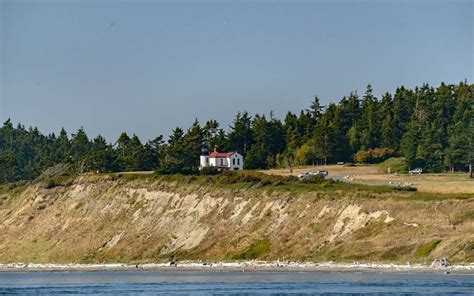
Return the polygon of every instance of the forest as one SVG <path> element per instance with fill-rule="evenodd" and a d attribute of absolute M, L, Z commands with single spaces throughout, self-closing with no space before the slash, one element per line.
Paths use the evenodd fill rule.
<path fill-rule="evenodd" d="M 418 166 L 428 172 L 467 171 L 474 158 L 474 85 L 464 81 L 457 84 L 440 84 L 437 88 L 427 84 L 411 89 L 400 86 L 392 93 L 386 92 L 379 98 L 374 96 L 372 88 L 369 84 L 362 96 L 354 91 L 336 102 L 323 106 L 317 96 L 307 102 L 309 107 L 298 114 L 288 112 L 284 119 L 275 118 L 272 113 L 251 115 L 247 112 L 237 113 L 230 127 L 224 128 L 215 120 L 210 120 L 202 124 L 197 120 L 186 130 L 177 126 L 166 140 L 161 135 L 144 143 L 135 135 L 121 134 L 115 142 L 109 142 L 102 136 L 90 138 L 82 127 L 70 135 L 63 129 L 57 134 L 43 134 L 36 128 L 19 124 L 15 127 L 9 118 L 0 129 L 0 183 L 35 179 L 47 169 L 58 164 L 66 164 L 76 173 L 92 172 L 97 173 L 153 170 L 163 174 L 198 174 L 199 156 L 204 149 L 210 150 L 217 146 L 220 151 L 236 151 L 244 155 L 246 169 L 261 169 L 344 162 L 349 163 L 378 163 L 391 158 L 402 159 L 404 171 Z"/>

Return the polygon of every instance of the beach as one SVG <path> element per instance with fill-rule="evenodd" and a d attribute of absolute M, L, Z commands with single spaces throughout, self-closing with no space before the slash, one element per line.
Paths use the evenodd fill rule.
<path fill-rule="evenodd" d="M 245 272 L 260 271 L 276 272 L 280 271 L 285 272 L 291 272 L 338 271 L 342 272 L 346 271 L 351 272 L 357 271 L 366 272 L 451 272 L 474 273 L 474 263 L 450 265 L 446 267 L 435 267 L 425 264 L 409 264 L 375 263 L 361 263 L 357 262 L 349 263 L 321 262 L 317 263 L 313 262 L 289 262 L 248 260 L 250 261 L 223 262 L 207 261 L 188 261 L 176 262 L 176 266 L 169 263 L 122 264 L 118 263 L 96 264 L 59 264 L 17 263 L 0 264 L 0 272 L 80 272 L 145 271 L 163 272 L 170 271 L 217 271 L 221 272 L 226 271 L 240 271 Z"/>

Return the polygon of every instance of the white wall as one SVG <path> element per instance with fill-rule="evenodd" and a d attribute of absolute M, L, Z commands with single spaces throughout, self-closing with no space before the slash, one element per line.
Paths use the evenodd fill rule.
<path fill-rule="evenodd" d="M 226 158 L 209 158 L 210 167 L 211 166 L 227 166 L 228 164 L 228 159 Z M 221 161 L 222 159 L 222 163 L 221 165 Z"/>
<path fill-rule="evenodd" d="M 243 156 L 238 153 L 234 153 L 227 159 L 230 166 L 229 166 L 231 170 L 243 170 Z"/>
<path fill-rule="evenodd" d="M 203 167 L 208 167 L 209 165 L 209 157 L 206 155 L 201 155 L 200 158 L 200 169 L 205 168 Z"/>
<path fill-rule="evenodd" d="M 217 167 L 221 167 L 223 166 L 228 167 L 232 170 L 242 170 L 243 168 L 243 156 L 237 153 L 233 153 L 230 157 L 226 158 L 209 158 L 209 156 L 205 155 L 201 155 L 200 158 L 200 169 L 211 166 Z M 222 163 L 221 165 L 221 161 L 222 159 Z"/>

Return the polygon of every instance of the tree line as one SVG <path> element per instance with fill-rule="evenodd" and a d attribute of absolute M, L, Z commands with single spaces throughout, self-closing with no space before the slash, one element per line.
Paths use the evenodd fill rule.
<path fill-rule="evenodd" d="M 36 128 L 26 128 L 20 124 L 14 128 L 11 120 L 7 120 L 0 129 L 0 182 L 34 179 L 49 167 L 61 163 L 70 165 L 77 173 L 96 172 L 142 171 L 155 170 L 163 174 L 192 174 L 198 172 L 199 158 L 203 148 L 210 150 L 217 146 L 220 151 L 236 151 L 244 155 L 245 169 L 263 169 L 275 167 L 290 167 L 300 165 L 354 162 L 376 163 L 391 157 L 404 157 L 405 169 L 420 167 L 430 172 L 455 171 L 467 171 L 474 158 L 474 85 L 466 81 L 456 84 L 442 84 L 435 88 L 427 84 L 411 89 L 399 86 L 393 94 L 386 92 L 378 99 L 369 84 L 361 97 L 355 91 L 336 102 L 323 106 L 316 95 L 307 108 L 296 114 L 288 112 L 283 120 L 274 117 L 272 113 L 251 115 L 247 112 L 237 113 L 229 129 L 225 131 L 216 120 L 210 120 L 202 125 L 196 120 L 189 129 L 174 128 L 166 142 L 161 135 L 145 143 L 136 136 L 122 133 L 115 143 L 108 143 L 104 137 L 89 138 L 83 128 L 70 135 L 63 129 L 57 134 L 44 135 Z"/>

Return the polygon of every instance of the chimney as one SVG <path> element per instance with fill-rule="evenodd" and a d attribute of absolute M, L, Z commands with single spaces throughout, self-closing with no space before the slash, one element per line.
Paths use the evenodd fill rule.
<path fill-rule="evenodd" d="M 214 146 L 214 152 L 218 153 L 217 152 L 217 148 L 218 147 Z"/>

